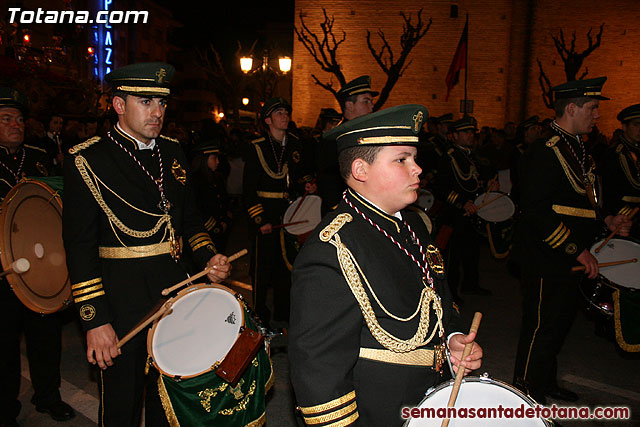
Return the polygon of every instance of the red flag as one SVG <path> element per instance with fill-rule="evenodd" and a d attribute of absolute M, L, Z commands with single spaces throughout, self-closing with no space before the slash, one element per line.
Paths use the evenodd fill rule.
<path fill-rule="evenodd" d="M 449 69 L 445 80 L 447 88 L 447 94 L 445 100 L 446 102 L 452 89 L 458 82 L 460 70 L 465 69 L 466 70 L 468 38 L 468 17 L 453 59 Z"/>

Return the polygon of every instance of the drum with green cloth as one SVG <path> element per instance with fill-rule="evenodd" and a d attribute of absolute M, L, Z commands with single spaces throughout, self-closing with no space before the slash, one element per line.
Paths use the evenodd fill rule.
<path fill-rule="evenodd" d="M 172 311 L 157 321 L 149 332 L 147 344 L 152 363 L 160 373 L 158 381 L 159 394 L 170 426 L 226 425 L 231 426 L 260 426 L 264 424 L 266 403 L 265 395 L 273 383 L 272 364 L 263 344 L 235 386 L 218 376 L 215 371 L 225 358 L 244 328 L 258 331 L 241 298 L 225 286 L 200 284 L 188 287 L 177 294 L 172 300 Z"/>

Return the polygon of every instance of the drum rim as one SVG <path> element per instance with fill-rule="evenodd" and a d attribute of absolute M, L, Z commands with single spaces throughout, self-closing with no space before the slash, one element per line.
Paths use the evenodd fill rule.
<path fill-rule="evenodd" d="M 524 393 L 513 385 L 497 379 L 492 378 L 488 376 L 465 376 L 462 381 L 462 383 L 468 382 L 471 383 L 487 383 L 499 386 L 514 392 L 518 396 L 522 398 L 527 403 L 532 407 L 539 404 L 537 401 L 527 394 Z M 415 407 L 419 409 L 422 405 L 430 396 L 443 389 L 453 385 L 455 378 L 448 381 L 444 381 L 428 390 L 423 398 Z M 410 423 L 413 419 L 409 418 L 403 425 L 403 427 L 411 427 Z M 543 422 L 545 426 L 550 426 L 548 420 L 543 418 L 537 418 Z"/>
<path fill-rule="evenodd" d="M 626 286 L 618 283 L 606 276 L 602 272 L 598 272 L 598 276 L 605 281 L 608 285 L 617 289 L 623 289 L 635 292 L 636 291 L 640 291 L 640 287 L 636 288 Z M 636 246 L 640 251 L 640 242 L 639 242 L 632 238 L 621 238 L 618 237 L 610 239 L 608 243 L 617 242 L 622 242 L 629 243 L 634 246 Z M 594 254 L 594 250 L 607 238 L 602 238 L 597 241 L 589 248 L 589 252 L 597 258 L 597 254 Z"/>
<path fill-rule="evenodd" d="M 52 196 L 49 201 L 54 207 L 61 219 L 63 207 L 60 194 L 44 182 L 31 178 L 24 177 L 7 193 L 0 206 L 0 262 L 4 270 L 7 270 L 15 259 L 8 258 L 8 251 L 4 250 L 5 238 L 7 238 L 5 231 L 5 223 L 7 220 L 7 206 L 12 203 L 17 193 L 28 184 L 34 184 L 40 187 Z M 71 301 L 71 290 L 70 277 L 67 270 L 67 279 L 59 293 L 66 293 L 65 299 L 55 308 L 51 308 L 43 307 L 30 299 L 31 292 L 28 287 L 16 280 L 15 275 L 7 274 L 6 279 L 15 295 L 17 296 L 21 303 L 34 312 L 42 314 L 50 314 L 63 310 Z M 27 290 L 23 290 L 23 285 Z"/>
<path fill-rule="evenodd" d="M 189 375 L 178 375 L 167 372 L 161 368 L 156 362 L 155 356 L 153 352 L 153 337 L 160 321 L 171 313 L 165 313 L 153 322 L 152 326 L 147 333 L 147 352 L 154 367 L 162 374 L 168 377 L 176 379 L 187 379 L 196 377 L 212 371 L 223 362 L 224 358 L 214 363 L 208 368 L 198 373 Z M 183 297 L 196 291 L 204 289 L 220 289 L 226 291 L 234 297 L 240 306 L 241 320 L 241 325 L 238 337 L 240 336 L 242 328 L 245 328 L 245 307 L 238 294 L 229 288 L 220 284 L 212 283 L 199 283 L 188 286 L 180 291 L 168 300 L 173 303 Z"/>
<path fill-rule="evenodd" d="M 285 223 L 290 221 L 287 219 L 287 214 L 291 208 L 295 208 L 295 203 L 303 198 L 302 195 L 291 202 L 283 214 L 282 219 L 284 224 Z M 313 231 L 317 227 L 317 223 L 309 230 L 302 232 L 296 234 L 290 231 L 290 227 L 295 227 L 296 225 L 284 227 L 284 230 L 291 235 L 298 236 Z M 305 198 L 305 200 L 313 200 L 317 199 L 316 203 L 321 204 L 323 199 L 319 196 L 314 194 L 308 194 Z M 322 218 L 322 213 L 319 220 L 318 224 L 320 223 Z"/>

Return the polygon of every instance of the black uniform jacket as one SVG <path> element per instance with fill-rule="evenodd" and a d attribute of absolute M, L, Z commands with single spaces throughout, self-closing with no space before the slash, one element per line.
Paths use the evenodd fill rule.
<path fill-rule="evenodd" d="M 554 128 L 555 134 L 547 140 L 542 139 L 533 143 L 522 156 L 520 167 L 521 201 L 522 215 L 517 226 L 517 250 L 524 273 L 531 276 L 564 277 L 571 275 L 570 268 L 578 263 L 576 259 L 584 249 L 588 250 L 594 242 L 600 227 L 596 219 L 596 212 L 589 200 L 583 179 L 582 169 L 573 153 L 580 156 L 581 150 L 575 137 L 559 128 Z M 591 175 L 595 167 L 593 160 L 587 155 L 585 168 Z M 573 151 L 567 145 L 572 144 Z"/>
<path fill-rule="evenodd" d="M 0 145 L 0 161 L 3 165 L 0 165 L 0 201 L 2 201 L 9 191 L 24 177 L 28 177 L 49 176 L 52 166 L 51 162 L 45 150 L 39 147 L 23 144 L 17 149 L 15 153 L 11 153 L 7 147 Z M 21 161 L 22 165 L 18 179 L 7 168 L 11 169 L 15 174 L 19 172 Z M 24 153 L 24 162 L 21 160 Z"/>
<path fill-rule="evenodd" d="M 360 358 L 360 348 L 379 349 L 384 348 L 374 337 L 365 322 L 361 308 L 342 272 L 334 245 L 319 238 L 319 233 L 341 214 L 349 214 L 353 218 L 335 233 L 351 252 L 378 299 L 390 313 L 403 318 L 410 317 L 419 305 L 421 293 L 424 288 L 422 271 L 417 264 L 381 232 L 364 219 L 342 200 L 336 210 L 326 215 L 306 242 L 295 262 L 291 295 L 291 307 L 289 352 L 292 380 L 298 404 L 302 407 L 315 407 L 322 405 L 318 410 L 330 416 L 343 416 L 362 426 L 392 426 L 401 424 L 400 407 L 407 405 L 414 406 L 419 403 L 427 389 L 440 381 L 441 377 L 431 367 L 393 364 Z M 347 195 L 349 200 L 418 259 L 422 259 L 417 245 L 413 244 L 409 231 L 398 218 L 389 215 L 369 204 L 349 188 Z M 384 312 L 360 275 L 363 285 L 380 326 L 400 339 L 407 340 L 414 336 L 419 324 L 419 314 L 407 322 L 396 320 Z M 444 336 L 458 330 L 459 315 L 454 307 L 443 273 L 438 279 L 431 270 L 437 293 L 442 299 Z M 400 213 L 418 237 L 425 250 L 431 242 L 424 222 L 416 211 L 404 210 Z M 435 326 L 436 320 L 432 305 L 429 318 L 429 334 Z M 432 341 L 423 348 L 430 348 L 442 342 L 436 332 Z"/>
<path fill-rule="evenodd" d="M 601 167 L 599 166 L 603 181 L 603 195 L 605 202 L 605 209 L 611 214 L 627 214 L 635 207 L 640 205 L 640 146 L 633 143 L 622 135 L 620 139 L 610 148 L 604 157 Z"/>
<path fill-rule="evenodd" d="M 458 145 L 454 145 L 439 159 L 438 166 L 438 172 L 436 182 L 436 196 L 440 199 L 445 201 L 449 207 L 454 209 L 450 212 L 462 213 L 462 209 L 467 201 L 474 201 L 478 193 L 482 191 L 478 180 L 479 173 L 475 163 L 470 154 Z"/>
<path fill-rule="evenodd" d="M 283 154 L 279 142 L 272 141 L 266 133 L 260 138 L 253 140 L 247 156 L 243 177 L 243 195 L 249 216 L 255 229 L 269 223 L 276 225 L 281 223 L 283 213 L 288 207 L 293 192 L 300 192 L 300 187 L 304 188 L 303 182 L 305 178 L 306 167 L 303 161 L 303 148 L 297 136 L 287 131 L 286 136 L 286 143 Z M 278 169 L 278 160 L 280 160 L 280 169 Z"/>
<path fill-rule="evenodd" d="M 168 253 L 137 258 L 118 259 L 99 257 L 99 247 L 117 248 L 153 245 L 168 240 L 165 224 L 150 237 L 131 236 L 120 231 L 112 222 L 119 221 L 132 230 L 145 231 L 152 229 L 163 214 L 159 207 L 160 194 L 157 186 L 129 154 L 108 137 L 95 137 L 69 149 L 70 155 L 65 161 L 65 186 L 63 200 L 63 235 L 74 303 L 79 312 L 85 331 L 111 322 L 119 336 L 138 322 L 161 298 L 161 290 L 187 277 L 183 270 Z M 199 215 L 190 185 L 186 178 L 186 161 L 178 141 L 161 136 L 155 139 L 163 162 L 162 174 L 165 194 L 171 205 L 169 213 L 177 236 L 181 236 L 185 245 L 190 244 L 196 263 L 202 268 L 215 253 L 215 249 Z M 115 126 L 109 133 L 133 154 L 156 179 L 161 176 L 157 150 L 139 150 L 136 142 Z M 104 201 L 102 207 L 84 179 L 92 180 Z M 85 161 L 86 177 L 82 176 L 78 165 Z M 110 211 L 115 218 L 111 220 L 105 211 Z"/>

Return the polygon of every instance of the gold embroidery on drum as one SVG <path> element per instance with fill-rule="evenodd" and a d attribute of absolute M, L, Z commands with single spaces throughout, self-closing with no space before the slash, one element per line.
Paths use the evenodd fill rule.
<path fill-rule="evenodd" d="M 250 400 L 250 397 L 255 393 L 256 387 L 256 381 L 254 380 L 251 385 L 246 395 L 235 407 L 222 410 L 218 411 L 218 414 L 223 415 L 232 415 L 236 412 L 245 411 Z"/>
<path fill-rule="evenodd" d="M 245 383 L 244 379 L 241 379 L 238 384 L 234 387 L 233 387 L 228 391 L 233 395 L 236 400 L 241 400 L 244 396 L 244 394 L 241 389 L 242 387 Z"/>
<path fill-rule="evenodd" d="M 201 404 L 205 410 L 205 411 L 210 412 L 211 410 L 211 398 L 217 396 L 218 392 L 224 392 L 228 386 L 228 383 L 224 383 L 214 389 L 210 389 L 208 388 L 197 393 L 197 395 L 202 399 Z"/>
<path fill-rule="evenodd" d="M 80 309 L 80 315 L 83 321 L 91 321 L 95 317 L 96 311 L 94 307 L 92 305 L 88 304 L 84 304 Z"/>

